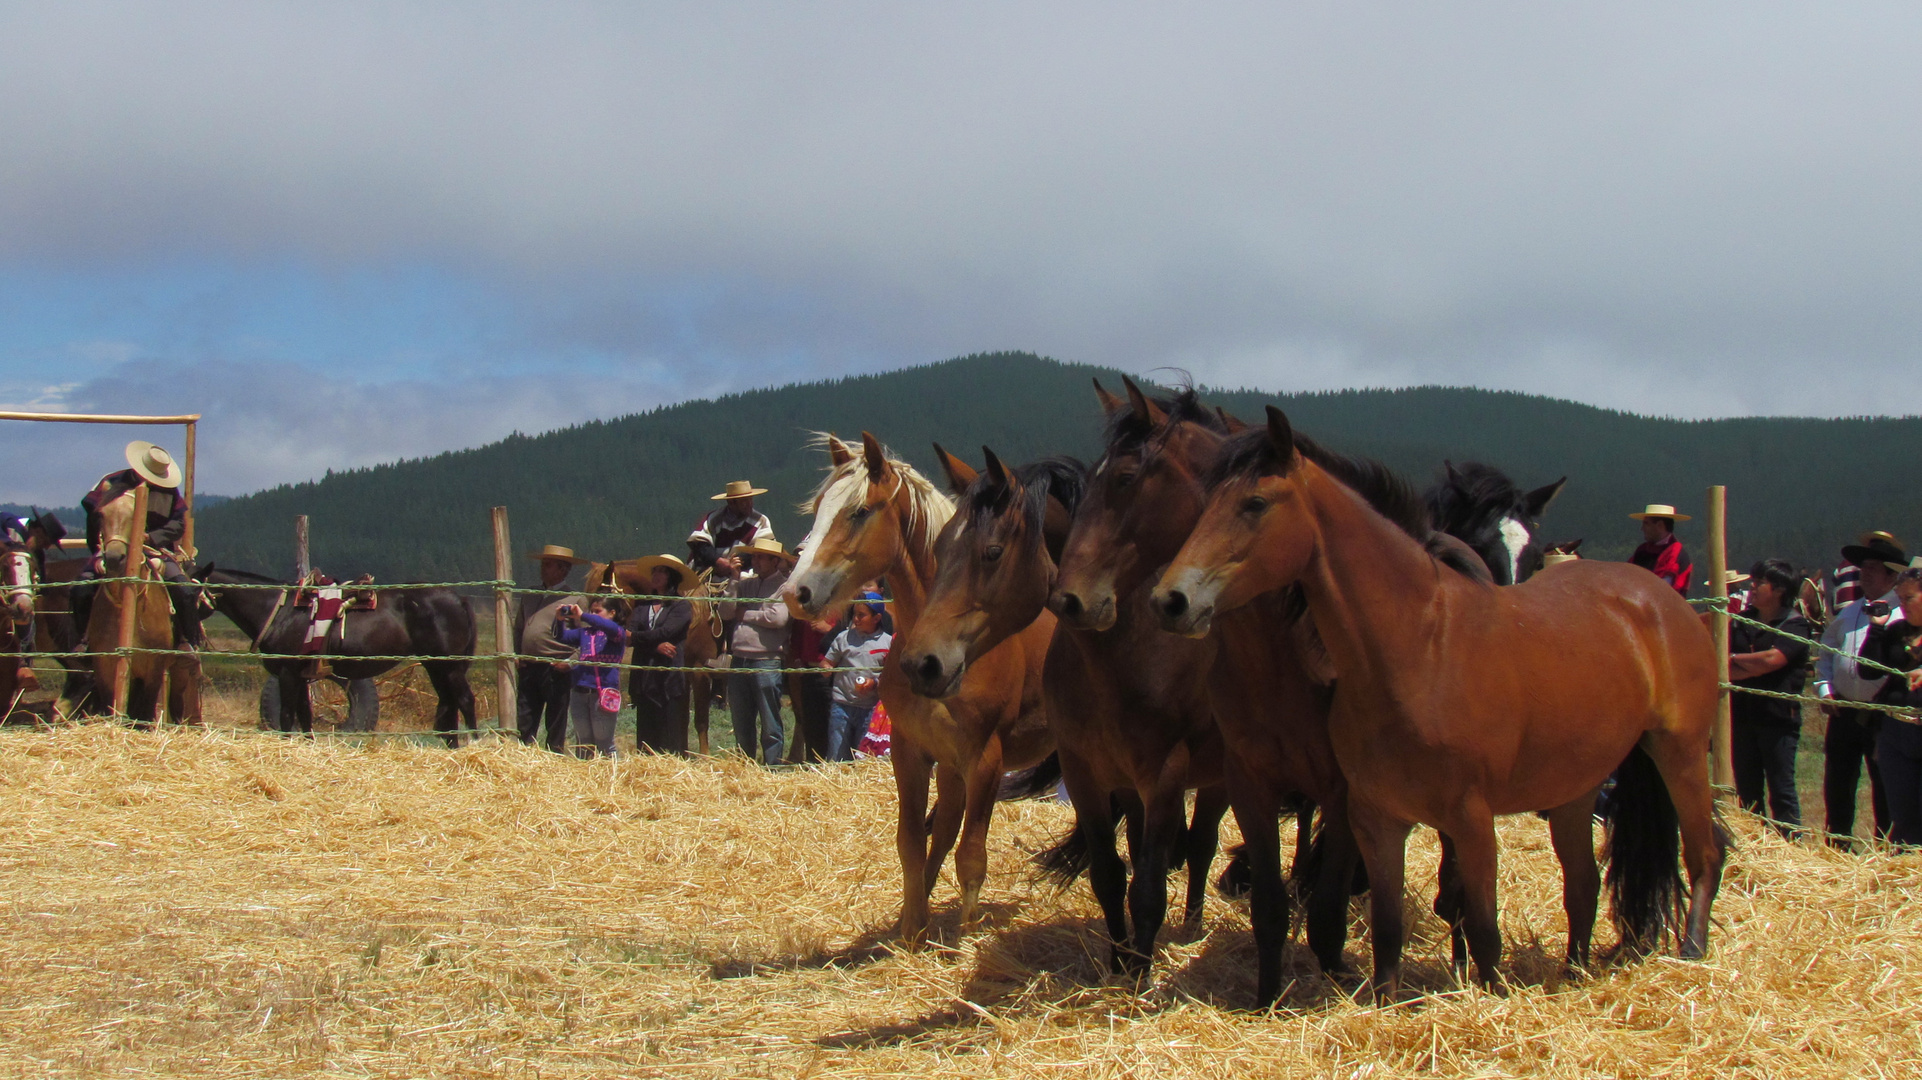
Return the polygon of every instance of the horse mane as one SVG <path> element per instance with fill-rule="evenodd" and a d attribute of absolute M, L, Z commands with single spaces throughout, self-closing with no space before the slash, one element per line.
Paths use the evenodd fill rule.
<path fill-rule="evenodd" d="M 292 583 L 286 580 L 248 571 L 216 566 L 211 569 L 209 573 L 220 573 L 242 580 L 238 583 L 251 584 L 274 585 L 287 585 Z"/>
<path fill-rule="evenodd" d="M 1297 430 L 1293 436 L 1295 450 L 1361 496 L 1374 509 L 1415 540 L 1426 544 L 1435 530 L 1428 506 L 1411 485 L 1377 460 L 1341 455 L 1325 448 Z M 1248 479 L 1271 473 L 1285 475 L 1285 463 L 1275 452 L 1266 427 L 1253 427 L 1229 438 L 1207 477 L 1207 487 L 1212 489 L 1231 480 Z"/>
<path fill-rule="evenodd" d="M 857 452 L 850 461 L 831 467 L 813 494 L 800 505 L 800 510 L 815 517 L 805 542 L 804 559 L 810 557 L 824 538 L 826 528 L 845 507 L 860 500 L 867 484 L 866 467 L 862 456 Z M 955 513 L 955 504 L 934 485 L 905 461 L 896 458 L 884 446 L 883 453 L 897 476 L 897 492 L 905 495 L 909 533 L 918 525 L 924 525 L 928 550 L 918 554 L 931 558 L 934 539 Z M 814 432 L 810 440 L 810 447 L 825 449 L 835 437 L 832 433 Z"/>
<path fill-rule="evenodd" d="M 1049 498 L 1059 501 L 1071 516 L 1077 509 L 1087 490 L 1088 467 L 1075 458 L 1057 454 L 1010 469 L 1010 475 L 1025 489 L 1020 511 L 1025 521 L 1037 527 L 1045 521 Z M 1008 507 L 1007 488 L 996 484 L 984 469 L 962 494 L 957 512 L 972 527 L 1006 511 Z M 1030 535 L 1035 543 L 1042 542 L 1042 529 L 1035 528 Z"/>
<path fill-rule="evenodd" d="M 1106 448 L 1104 455 L 1133 449 L 1148 443 L 1157 432 L 1183 422 L 1195 423 L 1214 431 L 1226 433 L 1228 427 L 1218 414 L 1201 404 L 1198 393 L 1190 386 L 1168 396 L 1153 396 L 1148 399 L 1166 414 L 1169 422 L 1159 427 L 1143 420 L 1130 408 L 1117 409 L 1109 418 L 1104 433 Z"/>

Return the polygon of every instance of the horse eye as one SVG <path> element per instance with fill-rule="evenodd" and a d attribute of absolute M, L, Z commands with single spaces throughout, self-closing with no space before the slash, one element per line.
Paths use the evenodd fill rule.
<path fill-rule="evenodd" d="M 1243 504 L 1242 508 L 1244 512 L 1252 514 L 1263 512 L 1270 504 L 1265 497 L 1255 495 L 1249 497 Z"/>
<path fill-rule="evenodd" d="M 984 561 L 994 562 L 998 560 L 1002 557 L 1004 550 L 1002 545 L 996 544 L 988 546 L 983 553 Z"/>

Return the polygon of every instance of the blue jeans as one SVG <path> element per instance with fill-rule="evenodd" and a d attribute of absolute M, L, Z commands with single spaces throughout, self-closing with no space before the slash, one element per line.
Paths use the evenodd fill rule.
<path fill-rule="evenodd" d="M 783 680 L 780 658 L 751 658 L 734 657 L 731 671 L 748 673 L 727 675 L 727 696 L 737 748 L 752 759 L 758 738 L 762 762 L 770 767 L 782 762 L 784 732 L 779 706 Z"/>
<path fill-rule="evenodd" d="M 855 750 L 866 734 L 875 703 L 863 705 L 835 701 L 830 705 L 826 757 L 829 761 L 851 761 Z"/>

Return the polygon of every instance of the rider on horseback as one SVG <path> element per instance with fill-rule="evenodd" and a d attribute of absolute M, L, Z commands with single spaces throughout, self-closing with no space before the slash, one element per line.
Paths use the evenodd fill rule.
<path fill-rule="evenodd" d="M 108 552 L 119 538 L 102 535 L 103 510 L 107 505 L 135 490 L 143 482 L 149 486 L 144 546 L 160 554 L 151 557 L 165 583 L 172 603 L 175 641 L 193 649 L 201 645 L 198 589 L 179 564 L 184 557 L 178 547 L 185 531 L 188 501 L 179 489 L 183 476 L 181 468 L 163 448 L 142 439 L 128 443 L 124 453 L 130 467 L 105 475 L 83 499 L 91 564 L 80 576 L 85 584 L 101 576 L 119 576 L 132 572 L 123 555 Z M 77 584 L 71 594 L 77 625 L 85 630 L 96 586 Z"/>

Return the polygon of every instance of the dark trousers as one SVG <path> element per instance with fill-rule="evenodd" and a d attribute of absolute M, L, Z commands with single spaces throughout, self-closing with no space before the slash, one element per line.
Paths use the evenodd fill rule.
<path fill-rule="evenodd" d="M 790 695 L 796 717 L 796 726 L 805 746 L 804 760 L 808 762 L 820 762 L 828 759 L 829 733 L 829 712 L 831 704 L 832 676 L 825 671 L 818 675 L 809 673 L 790 675 Z"/>
<path fill-rule="evenodd" d="M 1862 768 L 1866 765 L 1869 778 L 1875 837 L 1887 839 L 1890 828 L 1889 809 L 1879 768 L 1874 755 L 1878 730 L 1883 720 L 1883 714 L 1870 710 L 1841 707 L 1830 720 L 1824 740 L 1824 796 L 1827 830 L 1834 837 L 1848 838 L 1853 835 L 1857 809 L 1856 797 Z"/>
<path fill-rule="evenodd" d="M 643 752 L 668 753 L 686 756 L 688 752 L 688 697 L 684 694 L 660 704 L 643 695 L 634 697 L 633 702 L 636 714 L 636 730 L 637 748 Z"/>
<path fill-rule="evenodd" d="M 1877 737 L 1877 758 L 1886 793 L 1891 821 L 1889 839 L 1894 843 L 1907 846 L 1922 846 L 1922 726 L 1902 722 L 1891 717 L 1885 719 Z"/>
<path fill-rule="evenodd" d="M 1801 825 L 1795 778 L 1800 729 L 1797 723 L 1736 717 L 1732 726 L 1731 755 L 1739 802 L 1743 808 L 1757 814 L 1763 814 L 1765 786 L 1767 801 L 1767 815 L 1780 833 L 1786 836 Z"/>
<path fill-rule="evenodd" d="M 558 670 L 548 663 L 523 661 L 517 664 L 518 680 L 518 733 L 523 744 L 533 745 L 541 735 L 544 722 L 546 748 L 555 753 L 566 753 L 569 696 L 571 688 L 571 672 Z"/>

